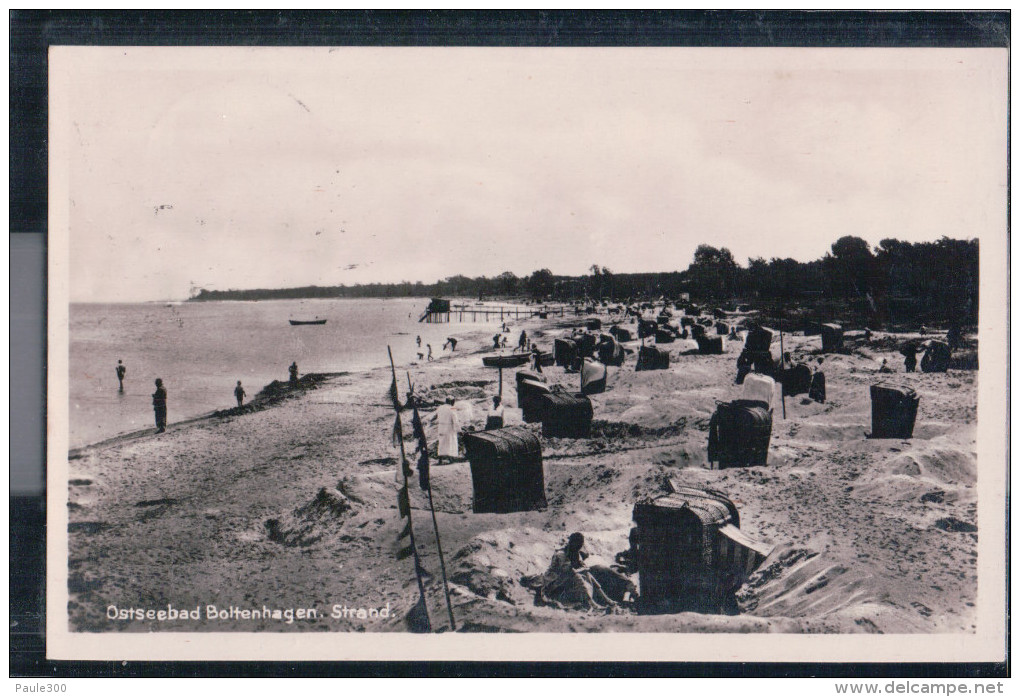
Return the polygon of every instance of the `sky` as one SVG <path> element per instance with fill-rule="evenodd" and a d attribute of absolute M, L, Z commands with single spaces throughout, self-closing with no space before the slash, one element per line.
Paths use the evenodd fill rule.
<path fill-rule="evenodd" d="M 742 266 L 750 257 L 819 259 L 841 235 L 857 235 L 874 245 L 888 237 L 911 241 L 1006 235 L 1007 52 L 1003 49 L 455 48 L 213 48 L 59 47 L 51 51 L 51 206 L 64 211 L 70 258 L 70 300 L 95 302 L 185 299 L 194 288 L 229 289 L 437 280 L 457 274 L 494 276 L 506 270 L 523 277 L 538 269 L 579 276 L 596 263 L 618 273 L 685 270 L 699 244 L 727 247 Z"/>

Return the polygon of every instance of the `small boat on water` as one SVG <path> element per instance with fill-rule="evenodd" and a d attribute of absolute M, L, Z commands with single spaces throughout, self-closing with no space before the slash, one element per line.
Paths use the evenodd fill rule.
<path fill-rule="evenodd" d="M 326 319 L 304 320 L 298 320 L 290 319 L 289 322 L 292 326 L 299 325 L 322 325 L 326 324 L 327 320 Z"/>
<path fill-rule="evenodd" d="M 527 353 L 520 353 L 518 354 L 492 356 L 487 356 L 483 357 L 483 365 L 490 367 L 498 367 L 507 368 L 520 366 L 529 362 L 531 355 Z"/>

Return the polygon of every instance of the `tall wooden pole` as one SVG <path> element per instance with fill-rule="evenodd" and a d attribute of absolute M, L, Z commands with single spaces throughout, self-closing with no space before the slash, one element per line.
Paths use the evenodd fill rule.
<path fill-rule="evenodd" d="M 434 506 L 432 490 L 431 478 L 428 483 L 429 485 L 427 489 L 429 501 L 429 505 L 434 528 L 444 588 L 445 597 L 448 609 L 451 631 L 456 631 L 456 625 L 453 612 L 445 565 L 444 557 L 441 545 L 441 540 Z M 413 397 L 413 387 L 408 376 L 409 389 Z"/>
<path fill-rule="evenodd" d="M 781 375 L 785 378 L 785 353 L 783 341 L 782 318 L 779 318 L 781 353 L 780 367 Z M 781 385 L 781 394 L 783 419 L 786 420 L 785 397 L 785 386 Z"/>
<path fill-rule="evenodd" d="M 408 506 L 408 520 L 409 538 L 415 562 L 415 572 L 421 600 L 428 625 L 431 632 L 431 622 L 429 617 L 424 586 L 421 576 L 422 567 L 415 542 L 409 504 Z M 406 463 L 406 456 L 401 428 L 399 433 L 401 458 L 400 466 L 403 478 L 403 484 L 405 492 L 409 492 Z M 387 346 L 393 379 L 394 390 L 396 387 L 395 368 L 391 348 Z M 397 411 L 397 418 L 399 421 L 399 411 Z"/>

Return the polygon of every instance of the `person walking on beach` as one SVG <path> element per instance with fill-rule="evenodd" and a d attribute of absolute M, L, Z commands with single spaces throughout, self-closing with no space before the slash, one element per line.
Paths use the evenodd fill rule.
<path fill-rule="evenodd" d="M 528 343 L 528 339 L 527 335 L 526 330 L 522 330 L 520 335 L 517 349 L 523 352 L 527 350 Z"/>
<path fill-rule="evenodd" d="M 421 346 L 421 338 L 419 334 L 416 338 L 417 347 L 420 348 Z"/>
<path fill-rule="evenodd" d="M 298 381 L 298 367 L 295 360 L 290 366 L 289 369 L 289 381 L 292 386 L 296 385 Z"/>
<path fill-rule="evenodd" d="M 167 408 L 166 404 L 167 398 L 167 392 L 163 385 L 163 381 L 158 378 L 155 381 L 155 391 L 152 395 L 152 401 L 154 410 L 157 433 L 162 433 L 166 431 L 167 415 Z"/>
<path fill-rule="evenodd" d="M 541 352 L 538 346 L 535 344 L 532 348 L 533 367 L 536 373 L 542 373 L 541 360 Z"/>
<path fill-rule="evenodd" d="M 493 348 L 495 349 L 499 349 L 500 347 L 500 342 L 501 336 L 498 332 L 497 334 L 493 336 Z"/>
<path fill-rule="evenodd" d="M 126 366 L 122 365 L 122 360 L 118 359 L 116 369 L 116 373 L 119 384 L 119 391 L 123 393 L 123 381 L 126 374 Z"/>
<path fill-rule="evenodd" d="M 427 353 L 427 362 L 428 360 L 430 362 L 434 360 L 433 355 L 431 344 L 426 344 L 428 350 Z"/>
<path fill-rule="evenodd" d="M 238 407 L 243 406 L 243 401 L 246 394 L 243 388 L 240 380 L 238 380 L 236 386 L 234 390 L 234 394 L 237 400 Z"/>
<path fill-rule="evenodd" d="M 457 434 L 459 429 L 458 417 L 453 407 L 456 400 L 452 397 L 447 397 L 444 404 L 437 409 L 437 421 L 439 432 L 437 464 L 441 464 L 444 457 L 451 459 L 456 458 L 459 454 Z"/>

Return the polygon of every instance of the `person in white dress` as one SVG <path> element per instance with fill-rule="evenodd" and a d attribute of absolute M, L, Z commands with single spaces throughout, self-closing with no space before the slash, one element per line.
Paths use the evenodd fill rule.
<path fill-rule="evenodd" d="M 447 396 L 446 403 L 438 408 L 436 414 L 439 433 L 438 446 L 438 460 L 437 464 L 441 463 L 442 458 L 446 457 L 452 459 L 458 457 L 458 440 L 459 422 L 457 414 L 454 409 L 455 399 Z"/>

